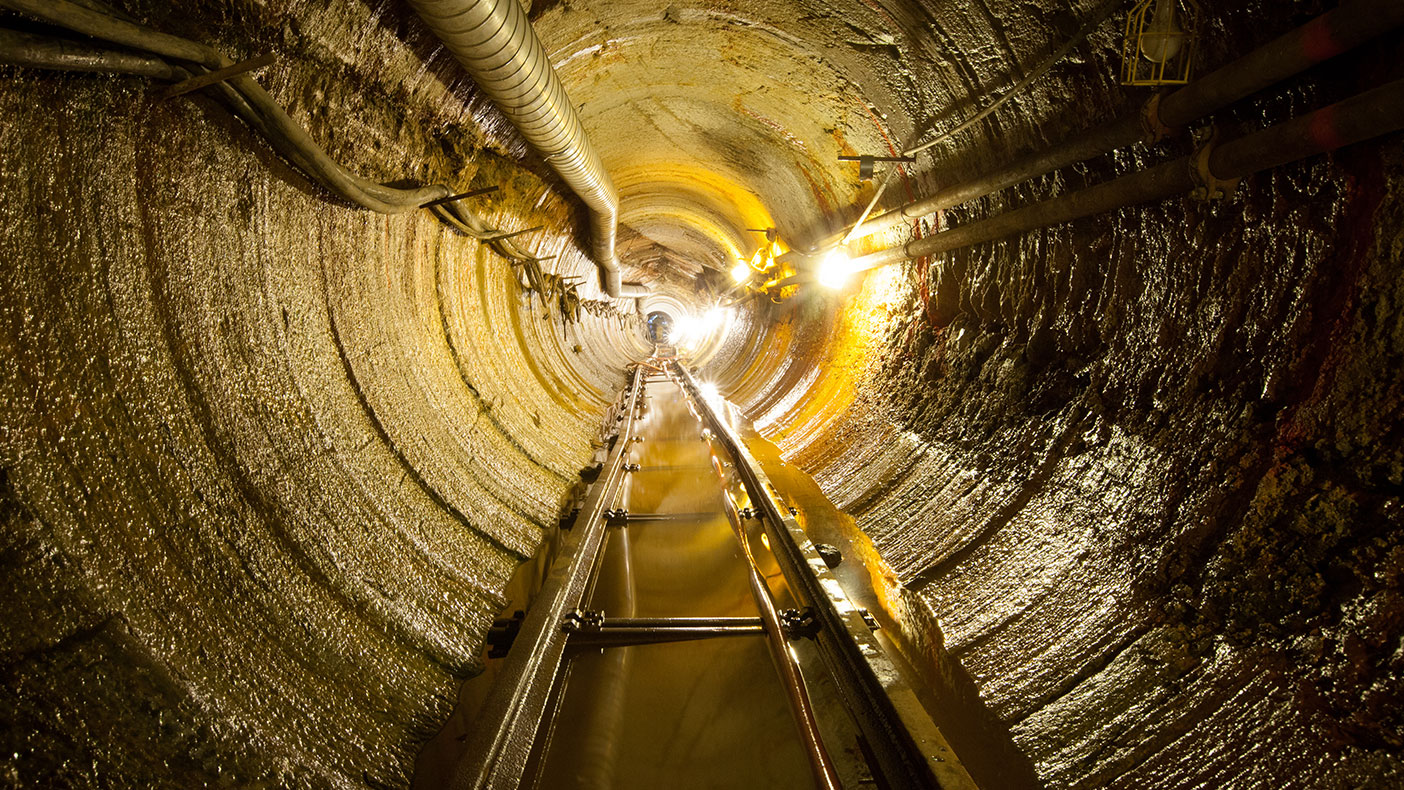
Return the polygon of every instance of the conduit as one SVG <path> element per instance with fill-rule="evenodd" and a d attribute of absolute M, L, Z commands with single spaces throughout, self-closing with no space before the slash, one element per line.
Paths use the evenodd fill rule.
<path fill-rule="evenodd" d="M 410 189 L 389 187 L 358 176 L 331 159 L 258 83 L 245 73 L 211 87 L 220 91 L 236 113 L 261 132 L 284 157 L 336 193 L 361 206 L 383 213 L 395 213 L 417 209 L 424 203 L 452 194 L 446 186 L 439 185 Z M 233 64 L 215 48 L 193 41 L 163 33 L 95 11 L 68 0 L 0 0 L 0 5 L 92 37 L 143 50 L 166 59 L 186 62 L 196 69 L 216 70 Z"/>
<path fill-rule="evenodd" d="M 1006 92 L 991 102 L 986 107 L 952 128 L 925 143 L 904 149 L 901 156 L 911 157 L 920 152 L 925 151 L 957 135 L 994 112 L 1042 76 L 1073 49 L 1084 41 L 1088 35 L 1106 19 L 1119 4 L 1121 0 L 1107 0 L 1092 16 L 1075 35 Z M 892 182 L 894 175 L 901 170 L 900 166 L 890 169 L 859 216 L 855 224 L 847 233 L 815 246 L 810 249 L 847 243 L 858 236 L 858 228 L 863 225 Z"/>
<path fill-rule="evenodd" d="M 1155 114 L 1147 119 L 1136 113 L 1071 138 L 1051 148 L 1023 158 L 987 174 L 884 213 L 858 225 L 846 238 L 850 239 L 873 234 L 921 217 L 976 199 L 1041 175 L 1136 143 L 1146 137 L 1146 121 L 1163 130 L 1179 128 L 1404 24 L 1404 3 L 1397 0 L 1356 0 L 1325 14 L 1165 97 L 1148 109 Z M 814 246 L 815 250 L 831 247 L 846 237 L 839 233 Z"/>
<path fill-rule="evenodd" d="M 412 6 L 485 93 L 590 209 L 594 260 L 600 268 L 603 289 L 610 297 L 642 297 L 649 292 L 644 286 L 623 285 L 615 247 L 619 201 L 615 187 L 584 132 L 583 126 L 519 0 L 410 0 Z"/>
<path fill-rule="evenodd" d="M 1293 120 L 1202 151 L 1194 156 L 1183 158 L 1097 186 L 943 232 L 896 247 L 852 259 L 853 270 L 859 271 L 939 253 L 1127 206 L 1162 200 L 1195 188 L 1201 163 L 1213 179 L 1228 181 L 1404 128 L 1404 79 L 1380 87 Z"/>
<path fill-rule="evenodd" d="M 135 53 L 94 48 L 70 42 L 0 28 L 0 63 L 25 67 L 76 71 L 132 74 L 161 80 L 176 80 L 181 78 L 178 70 L 159 58 Z"/>
<path fill-rule="evenodd" d="M 528 287 L 547 300 L 560 296 L 562 314 L 570 321 L 584 308 L 595 314 L 614 309 L 609 303 L 582 300 L 561 276 L 542 273 L 538 257 L 480 219 L 459 201 L 442 202 L 454 191 L 441 183 L 415 188 L 397 188 L 362 178 L 330 157 L 309 135 L 250 75 L 240 74 L 205 87 L 220 97 L 230 110 L 263 136 L 278 153 L 308 177 L 349 202 L 380 213 L 402 213 L 426 207 L 449 226 L 487 245 L 522 268 Z M 134 74 L 164 80 L 181 80 L 229 66 L 233 62 L 217 50 L 201 43 L 155 31 L 120 17 L 115 12 L 65 0 L 0 0 L 0 5 L 88 36 L 142 50 L 149 54 L 100 49 L 84 44 L 0 28 L 0 63 L 51 69 Z"/>

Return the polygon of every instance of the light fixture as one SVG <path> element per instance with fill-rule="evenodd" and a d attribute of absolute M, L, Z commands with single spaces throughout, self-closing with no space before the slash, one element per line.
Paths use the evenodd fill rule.
<path fill-rule="evenodd" d="M 753 270 L 751 266 L 744 260 L 740 260 L 730 271 L 731 276 L 736 283 L 742 283 L 749 279 Z"/>
<path fill-rule="evenodd" d="M 853 272 L 851 260 L 846 250 L 842 247 L 836 247 L 824 256 L 818 267 L 818 282 L 829 288 L 838 289 L 846 285 Z"/>
<path fill-rule="evenodd" d="M 1188 83 L 1190 77 L 1200 10 L 1196 0 L 1139 0 L 1128 16 L 1123 51 L 1122 83 L 1127 85 L 1150 86 Z"/>

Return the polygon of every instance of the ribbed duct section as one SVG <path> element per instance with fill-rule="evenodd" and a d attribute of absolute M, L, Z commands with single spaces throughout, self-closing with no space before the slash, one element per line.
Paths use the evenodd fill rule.
<path fill-rule="evenodd" d="M 602 286 L 610 297 L 638 297 L 647 293 L 647 288 L 623 285 L 615 249 L 618 203 L 615 187 L 585 135 L 582 124 L 519 0 L 411 0 L 411 4 L 443 43 L 528 142 L 541 153 L 590 210 L 594 260 L 601 269 Z"/>

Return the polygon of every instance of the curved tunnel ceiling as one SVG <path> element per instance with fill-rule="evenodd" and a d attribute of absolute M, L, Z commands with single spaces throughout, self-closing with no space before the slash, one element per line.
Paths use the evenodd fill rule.
<path fill-rule="evenodd" d="M 3 67 L 0 141 L 5 294 L 0 295 L 0 517 L 5 527 L 0 775 L 17 784 L 264 783 L 271 786 L 400 786 L 477 654 L 511 569 L 550 535 L 600 444 L 599 423 L 631 363 L 650 351 L 637 309 L 700 325 L 693 351 L 705 374 L 874 541 L 873 575 L 912 624 L 927 673 L 966 679 L 1016 748 L 1014 773 L 1051 787 L 1396 786 L 1400 780 L 1404 525 L 1400 360 L 1404 151 L 1398 134 L 1245 179 L 1230 202 L 1178 199 L 1121 210 L 872 272 L 838 293 L 807 287 L 778 305 L 762 299 L 718 311 L 714 294 L 774 227 L 783 247 L 802 247 L 851 221 L 873 190 L 840 155 L 887 153 L 970 115 L 1031 70 L 1106 3 L 925 2 L 535 2 L 529 13 L 620 193 L 624 276 L 655 288 L 646 299 L 605 302 L 589 287 L 578 322 L 524 287 L 520 269 L 424 212 L 378 215 L 329 197 L 208 96 L 158 101 L 147 79 Z M 122 8 L 154 29 L 206 42 L 238 60 L 272 50 L 279 58 L 256 77 L 334 158 L 375 180 L 502 188 L 472 205 L 489 226 L 517 231 L 552 273 L 596 283 L 582 211 L 402 2 L 133 3 Z M 1117 85 L 1121 8 L 1026 92 L 895 179 L 884 207 L 961 180 L 1117 115 L 1147 94 Z M 1221 128 L 1239 135 L 1402 76 L 1393 34 L 1215 116 Z M 1177 138 L 1092 159 L 889 234 L 890 242 L 1058 195 L 1187 153 Z M 1216 67 L 1327 10 L 1327 2 L 1261 2 L 1210 8 L 1200 58 Z M 9 14 L 3 26 L 54 33 Z"/>

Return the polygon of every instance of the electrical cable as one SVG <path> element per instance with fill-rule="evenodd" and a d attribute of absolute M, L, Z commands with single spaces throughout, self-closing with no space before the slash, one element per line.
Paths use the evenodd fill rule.
<path fill-rule="evenodd" d="M 267 91 L 249 75 L 242 74 L 209 86 L 230 110 L 266 139 L 273 148 L 291 164 L 332 193 L 356 205 L 379 213 L 396 214 L 414 210 L 455 193 L 443 184 L 406 189 L 384 185 L 355 174 L 328 155 Z M 188 65 L 162 64 L 157 58 L 140 61 L 147 72 L 165 65 L 172 79 L 196 76 L 234 64 L 212 46 L 152 30 L 122 17 L 96 0 L 0 0 L 1 6 L 84 35 L 144 51 L 168 60 L 181 61 Z M 541 260 L 509 239 L 496 238 L 500 231 L 487 225 L 459 202 L 435 205 L 429 209 L 440 220 L 461 233 L 485 243 L 522 270 L 528 286 L 547 303 L 558 297 L 564 307 L 573 302 L 588 304 L 593 300 L 580 300 L 576 287 L 561 276 L 544 272 L 539 265 Z M 44 67 L 91 71 L 112 70 L 99 63 L 88 65 L 60 65 L 56 55 Z M 54 39 L 44 39 L 56 53 L 64 43 Z M 21 42 L 18 37 L 0 38 L 0 44 Z M 95 50 L 111 63 L 113 53 Z M 563 309 L 563 315 L 579 315 L 579 311 Z M 28 37 L 23 43 L 33 46 L 35 37 Z M 614 309 L 612 302 L 601 302 Z"/>

